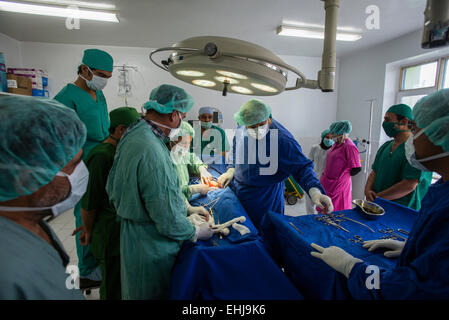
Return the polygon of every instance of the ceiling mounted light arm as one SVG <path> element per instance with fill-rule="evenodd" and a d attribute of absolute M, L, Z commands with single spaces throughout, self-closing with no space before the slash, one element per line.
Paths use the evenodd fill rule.
<path fill-rule="evenodd" d="M 164 60 L 161 61 L 162 65 L 157 62 L 153 59 L 153 55 L 160 52 L 169 51 L 184 51 L 187 53 L 201 53 L 201 50 L 196 48 L 192 48 L 174 47 L 163 47 L 165 48 L 160 48 L 155 50 L 150 53 L 149 57 L 152 62 L 158 67 L 165 71 L 169 71 L 168 69 L 168 65 L 164 64 Z"/>

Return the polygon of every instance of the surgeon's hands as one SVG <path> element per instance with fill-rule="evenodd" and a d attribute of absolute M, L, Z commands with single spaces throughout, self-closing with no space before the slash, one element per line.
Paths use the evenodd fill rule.
<path fill-rule="evenodd" d="M 371 252 L 377 249 L 388 249 L 390 250 L 384 252 L 384 256 L 388 258 L 394 258 L 399 257 L 405 245 L 405 241 L 401 241 L 390 239 L 385 239 L 383 240 L 377 240 L 365 241 L 363 245 L 363 247 L 369 249 L 367 250 Z"/>
<path fill-rule="evenodd" d="M 195 215 L 195 214 L 200 216 L 204 218 L 206 220 L 204 221 L 209 221 L 209 213 L 204 207 L 200 206 L 194 206 L 188 205 L 187 208 L 187 212 L 188 216 Z"/>
<path fill-rule="evenodd" d="M 193 242 L 195 242 L 198 240 L 206 240 L 210 239 L 213 235 L 214 234 L 209 223 L 210 222 L 204 222 L 204 223 L 198 226 L 199 225 L 195 225 L 196 232 L 194 237 Z"/>
<path fill-rule="evenodd" d="M 322 194 L 320 190 L 318 188 L 314 187 L 309 190 L 309 195 L 313 203 L 325 213 L 332 213 L 334 209 L 331 199 L 327 196 Z"/>
<path fill-rule="evenodd" d="M 213 177 L 210 172 L 205 168 L 207 167 L 201 166 L 199 169 L 202 183 L 206 185 L 210 185 L 208 184 L 212 181 Z"/>
<path fill-rule="evenodd" d="M 314 257 L 320 259 L 337 271 L 349 278 L 350 273 L 355 264 L 363 261 L 354 257 L 346 252 L 342 249 L 338 247 L 333 246 L 325 248 L 313 243 L 310 245 L 318 252 L 312 251 L 311 254 Z"/>
<path fill-rule="evenodd" d="M 89 230 L 84 224 L 74 230 L 72 234 L 72 236 L 74 236 L 78 233 L 81 232 L 79 236 L 79 241 L 82 246 L 86 246 L 90 244 L 92 236 L 92 230 Z"/>
<path fill-rule="evenodd" d="M 227 171 L 218 178 L 218 183 L 220 188 L 226 188 L 229 183 L 230 183 L 234 176 L 234 172 L 236 170 L 233 168 L 229 168 Z"/>
<path fill-rule="evenodd" d="M 199 193 L 202 195 L 206 195 L 210 189 L 211 188 L 207 185 L 203 184 L 193 184 L 195 185 L 190 185 L 189 188 L 192 195 Z"/>

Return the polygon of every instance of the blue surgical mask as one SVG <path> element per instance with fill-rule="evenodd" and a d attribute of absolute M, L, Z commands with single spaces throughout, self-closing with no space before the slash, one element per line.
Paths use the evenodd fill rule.
<path fill-rule="evenodd" d="M 334 140 L 325 138 L 323 140 L 323 144 L 327 147 L 331 147 L 335 142 Z"/>

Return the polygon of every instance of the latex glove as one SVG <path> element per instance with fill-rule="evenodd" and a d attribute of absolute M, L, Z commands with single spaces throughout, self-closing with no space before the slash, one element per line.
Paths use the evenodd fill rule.
<path fill-rule="evenodd" d="M 204 221 L 209 221 L 209 213 L 204 207 L 200 206 L 194 206 L 188 205 L 187 208 L 187 215 L 190 216 L 195 214 L 200 216 L 204 218 L 206 220 Z"/>
<path fill-rule="evenodd" d="M 334 208 L 332 202 L 332 200 L 327 196 L 322 194 L 320 190 L 318 188 L 314 187 L 309 190 L 309 195 L 313 203 L 318 207 L 324 211 L 324 213 L 329 213 L 333 212 Z"/>
<path fill-rule="evenodd" d="M 206 240 L 210 239 L 213 235 L 214 234 L 209 223 L 207 222 L 202 223 L 204 224 L 198 225 L 200 226 L 195 225 L 195 229 L 196 229 L 195 235 L 192 241 L 195 242 L 198 240 Z"/>
<path fill-rule="evenodd" d="M 235 169 L 233 168 L 229 168 L 225 173 L 221 175 L 218 179 L 219 186 L 222 188 L 226 188 L 229 183 L 230 183 L 234 176 L 234 173 Z"/>
<path fill-rule="evenodd" d="M 197 184 L 193 185 L 190 185 L 189 188 L 192 195 L 199 193 L 202 195 L 206 195 L 210 188 L 208 185 L 202 184 Z"/>
<path fill-rule="evenodd" d="M 192 214 L 187 217 L 187 218 L 192 224 L 193 226 L 198 225 L 198 226 L 204 223 L 205 222 L 207 222 L 204 217 L 197 214 Z"/>
<path fill-rule="evenodd" d="M 363 247 L 369 249 L 367 250 L 371 252 L 377 249 L 388 249 L 390 250 L 384 252 L 384 256 L 388 258 L 394 258 L 399 257 L 405 245 L 405 241 L 401 241 L 390 239 L 384 239 L 382 240 L 375 240 L 365 241 L 363 245 Z"/>
<path fill-rule="evenodd" d="M 201 180 L 203 184 L 208 185 L 209 182 L 212 181 L 213 177 L 210 172 L 205 168 L 207 167 L 201 166 L 199 169 L 201 177 Z"/>
<path fill-rule="evenodd" d="M 313 257 L 320 259 L 337 271 L 343 274 L 348 278 L 352 269 L 356 263 L 363 262 L 362 260 L 355 258 L 349 254 L 339 247 L 332 246 L 325 248 L 313 243 L 310 246 L 319 252 L 312 251 L 311 254 Z"/>

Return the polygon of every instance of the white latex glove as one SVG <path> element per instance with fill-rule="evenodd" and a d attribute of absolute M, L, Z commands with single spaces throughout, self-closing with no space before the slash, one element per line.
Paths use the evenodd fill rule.
<path fill-rule="evenodd" d="M 206 220 L 204 221 L 209 221 L 209 213 L 204 207 L 200 206 L 194 206 L 188 205 L 187 208 L 187 215 L 190 216 L 195 214 L 201 216 Z"/>
<path fill-rule="evenodd" d="M 230 183 L 234 176 L 234 173 L 235 169 L 233 168 L 229 168 L 225 173 L 221 175 L 218 179 L 219 186 L 223 188 L 226 188 L 229 183 Z"/>
<path fill-rule="evenodd" d="M 390 239 L 384 239 L 382 240 L 375 240 L 365 241 L 363 245 L 363 247 L 369 249 L 367 250 L 371 252 L 377 249 L 383 248 L 384 249 L 388 249 L 390 250 L 384 252 L 384 256 L 388 258 L 394 258 L 399 257 L 405 245 L 405 241 L 401 241 Z"/>
<path fill-rule="evenodd" d="M 338 247 L 333 246 L 325 248 L 313 243 L 310 246 L 319 252 L 312 251 L 311 255 L 323 261 L 331 267 L 337 271 L 343 274 L 348 278 L 352 269 L 356 263 L 363 262 L 362 260 L 355 258 L 351 255 L 346 252 L 342 249 Z"/>
<path fill-rule="evenodd" d="M 204 217 L 197 214 L 192 214 L 187 217 L 187 218 L 192 224 L 193 226 L 198 225 L 198 226 L 204 223 L 205 222 L 207 222 Z"/>
<path fill-rule="evenodd" d="M 195 242 L 198 240 L 206 240 L 210 239 L 213 235 L 214 234 L 212 230 L 211 229 L 210 224 L 207 222 L 202 223 L 204 224 L 198 225 L 200 226 L 195 225 L 196 232 L 194 237 L 192 241 Z"/>
<path fill-rule="evenodd" d="M 190 185 L 189 188 L 192 195 L 199 193 L 202 195 L 206 195 L 210 188 L 208 185 L 202 184 L 193 184 L 195 185 Z"/>
<path fill-rule="evenodd" d="M 201 179 L 202 183 L 207 184 L 208 184 L 208 182 L 212 181 L 213 176 L 211 174 L 206 168 L 207 167 L 201 166 L 199 169 L 201 177 Z"/>
<path fill-rule="evenodd" d="M 318 188 L 314 187 L 309 190 L 309 195 L 313 203 L 318 207 L 324 210 L 324 213 L 329 213 L 333 212 L 334 208 L 331 199 L 327 196 L 322 194 L 320 190 Z"/>

